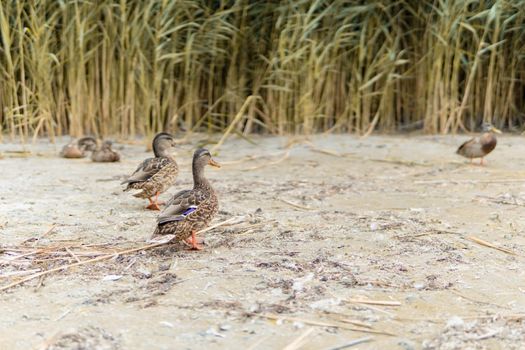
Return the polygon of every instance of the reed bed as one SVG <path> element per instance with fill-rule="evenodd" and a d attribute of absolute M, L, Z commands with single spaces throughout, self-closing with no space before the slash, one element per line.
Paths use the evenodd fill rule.
<path fill-rule="evenodd" d="M 482 121 L 491 121 L 499 127 L 519 128 L 524 118 L 525 103 L 525 7 L 518 0 L 424 0 L 420 1 L 398 0 L 284 0 L 262 1 L 236 0 L 167 0 L 137 1 L 34 0 L 30 1 L 3 1 L 0 5 L 0 71 L 2 79 L 0 90 L 0 134 L 21 137 L 89 134 L 131 137 L 163 130 L 278 134 L 328 132 L 350 132 L 367 135 L 377 130 L 388 132 L 418 128 L 430 133 L 446 133 L 475 128 Z"/>

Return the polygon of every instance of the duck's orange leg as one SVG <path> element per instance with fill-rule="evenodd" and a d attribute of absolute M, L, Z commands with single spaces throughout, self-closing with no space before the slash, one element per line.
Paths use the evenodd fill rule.
<path fill-rule="evenodd" d="M 196 235 L 196 231 L 194 230 L 193 230 L 192 231 L 191 237 L 186 240 L 191 246 L 190 250 L 200 250 L 204 249 L 197 243 Z"/>
<path fill-rule="evenodd" d="M 480 166 L 483 166 L 484 164 L 484 159 L 485 158 L 481 157 Z"/>
<path fill-rule="evenodd" d="M 148 199 L 150 203 L 146 208 L 146 209 L 153 210 L 160 210 L 160 209 L 158 201 L 158 197 L 160 193 L 158 191 L 155 197 L 155 200 L 153 200 L 150 198 L 148 198 Z"/>

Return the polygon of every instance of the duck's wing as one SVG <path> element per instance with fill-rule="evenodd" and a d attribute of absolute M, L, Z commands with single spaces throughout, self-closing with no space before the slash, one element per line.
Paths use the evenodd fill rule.
<path fill-rule="evenodd" d="M 182 221 L 198 209 L 199 205 L 205 200 L 205 196 L 201 191 L 189 190 L 183 190 L 174 195 L 160 214 L 157 220 L 158 226 L 169 222 L 178 221 Z"/>
<path fill-rule="evenodd" d="M 122 184 L 129 183 L 143 182 L 149 179 L 157 173 L 165 166 L 171 162 L 168 158 L 148 158 L 142 162 L 131 176 L 126 180 L 122 182 Z"/>
<path fill-rule="evenodd" d="M 479 147 L 479 139 L 480 138 L 476 137 L 465 142 L 457 149 L 456 153 L 462 155 L 466 155 L 472 148 Z"/>

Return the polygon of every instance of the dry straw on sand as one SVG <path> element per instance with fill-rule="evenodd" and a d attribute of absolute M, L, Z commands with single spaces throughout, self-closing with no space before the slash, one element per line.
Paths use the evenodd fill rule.
<path fill-rule="evenodd" d="M 525 8 L 520 1 L 383 1 L 304 0 L 267 2 L 208 0 L 130 2 L 105 0 L 94 2 L 44 0 L 35 2 L 5 1 L 0 4 L 0 70 L 2 74 L 0 93 L 0 134 L 20 135 L 27 141 L 32 135 L 87 134 L 132 136 L 180 128 L 243 134 L 252 132 L 287 133 L 308 133 L 317 131 L 356 132 L 366 135 L 377 129 L 389 131 L 422 126 L 426 132 L 452 132 L 477 125 L 482 119 L 491 120 L 499 126 L 521 125 L 525 103 L 525 48 L 522 44 L 525 33 Z"/>

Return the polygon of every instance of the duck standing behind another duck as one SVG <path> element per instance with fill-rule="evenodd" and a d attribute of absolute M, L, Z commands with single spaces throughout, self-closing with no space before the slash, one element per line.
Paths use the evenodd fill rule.
<path fill-rule="evenodd" d="M 144 160 L 130 177 L 120 184 L 128 184 L 124 192 L 132 189 L 141 190 L 139 193 L 134 194 L 135 197 L 148 199 L 150 203 L 146 208 L 152 210 L 160 210 L 158 199 L 159 195 L 164 192 L 175 183 L 176 178 L 178 174 L 178 165 L 173 157 L 168 150 L 175 146 L 175 139 L 170 133 L 158 133 L 153 140 L 152 146 L 155 157 Z"/>

